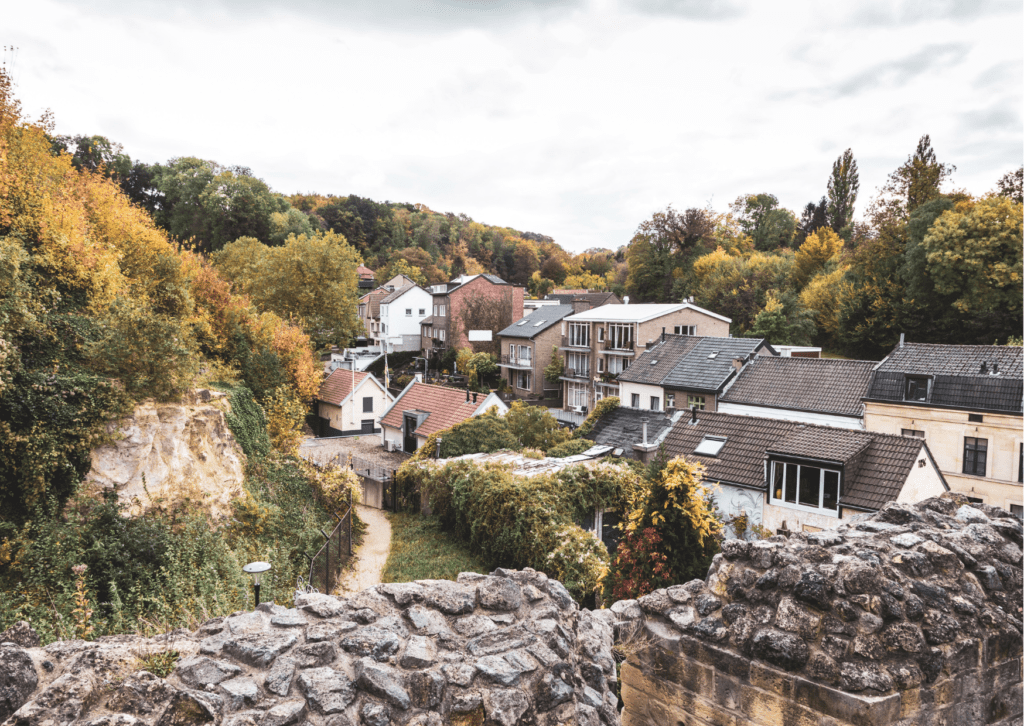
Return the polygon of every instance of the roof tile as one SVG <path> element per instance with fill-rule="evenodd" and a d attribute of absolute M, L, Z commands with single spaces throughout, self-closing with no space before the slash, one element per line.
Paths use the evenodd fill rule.
<path fill-rule="evenodd" d="M 383 418 L 382 423 L 396 429 L 401 429 L 403 425 L 403 411 L 415 410 L 430 414 L 415 431 L 417 435 L 428 436 L 471 418 L 482 403 L 482 398 L 478 397 L 478 401 L 466 403 L 466 391 L 427 384 L 416 381 L 401 395 Z"/>
<path fill-rule="evenodd" d="M 760 356 L 742 370 L 732 385 L 720 398 L 722 402 L 854 416 L 860 416 L 863 405 L 861 399 L 866 394 L 876 362 L 834 359 Z"/>

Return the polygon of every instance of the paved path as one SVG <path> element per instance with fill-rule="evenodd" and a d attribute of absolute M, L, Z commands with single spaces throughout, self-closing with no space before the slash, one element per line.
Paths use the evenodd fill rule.
<path fill-rule="evenodd" d="M 368 525 L 363 541 L 355 553 L 357 559 L 354 568 L 344 575 L 335 592 L 339 594 L 357 592 L 381 583 L 381 575 L 390 550 L 391 526 L 384 512 L 375 508 L 357 504 L 358 516 Z"/>

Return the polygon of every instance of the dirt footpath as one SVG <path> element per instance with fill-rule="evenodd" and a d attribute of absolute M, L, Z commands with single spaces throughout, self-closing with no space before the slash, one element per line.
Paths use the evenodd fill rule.
<path fill-rule="evenodd" d="M 358 516 L 368 525 L 362 543 L 354 553 L 357 559 L 353 569 L 345 574 L 335 590 L 335 594 L 354 593 L 381 583 L 381 575 L 390 550 L 391 526 L 384 512 L 378 509 L 357 504 Z"/>

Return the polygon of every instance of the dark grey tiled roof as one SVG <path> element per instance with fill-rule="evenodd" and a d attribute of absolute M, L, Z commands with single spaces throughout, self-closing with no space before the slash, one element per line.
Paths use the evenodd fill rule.
<path fill-rule="evenodd" d="M 381 300 L 381 304 L 392 302 L 400 297 L 412 287 L 417 287 L 417 285 L 414 284 L 410 285 L 406 285 L 398 288 Z"/>
<path fill-rule="evenodd" d="M 872 361 L 759 356 L 741 371 L 735 381 L 719 400 L 725 402 L 853 416 L 860 416 L 862 411 L 862 399 L 866 394 L 871 380 L 872 370 L 877 363 Z"/>
<path fill-rule="evenodd" d="M 927 404 L 973 409 L 1015 412 L 1021 412 L 1024 390 L 1024 348 L 1013 346 L 969 346 L 918 344 L 909 343 L 893 350 L 889 357 L 879 365 L 865 398 L 874 400 L 903 401 L 907 375 L 932 376 L 932 383 Z M 998 367 L 998 374 L 991 373 L 995 363 Z M 987 373 L 980 373 L 984 362 Z"/>
<path fill-rule="evenodd" d="M 548 300 L 558 300 L 560 304 L 571 304 L 573 300 L 583 299 L 590 303 L 592 308 L 600 307 L 606 304 L 621 304 L 621 300 L 613 293 L 609 292 L 598 292 L 594 293 L 564 294 L 549 294 L 544 297 Z"/>
<path fill-rule="evenodd" d="M 689 336 L 665 335 L 665 341 L 650 350 L 646 351 L 624 371 L 617 377 L 621 381 L 625 381 L 658 385 L 698 342 L 702 338 Z"/>
<path fill-rule="evenodd" d="M 543 306 L 498 333 L 499 337 L 531 338 L 548 329 L 560 321 L 566 316 L 572 314 L 573 310 L 572 305 Z M 528 321 L 522 325 L 517 324 L 523 320 Z M 541 325 L 536 324 L 543 321 Z"/>
<path fill-rule="evenodd" d="M 636 458 L 632 446 L 643 442 L 642 423 L 644 416 L 648 419 L 647 441 L 652 444 L 672 426 L 671 418 L 662 412 L 648 411 L 620 407 L 603 415 L 594 426 L 591 433 L 588 437 L 598 444 L 624 449 L 623 456 Z"/>
<path fill-rule="evenodd" d="M 918 460 L 927 456 L 923 439 L 804 424 L 791 421 L 699 411 L 697 424 L 690 424 L 690 417 L 683 417 L 669 432 L 664 443 L 668 457 L 681 456 L 702 462 L 706 468 L 705 479 L 710 482 L 722 482 L 765 489 L 764 459 L 769 452 L 790 456 L 842 462 L 846 465 L 840 500 L 841 505 L 869 509 L 876 509 L 897 498 L 912 468 Z M 692 452 L 706 435 L 726 437 L 726 442 L 716 457 L 697 455 Z"/>
<path fill-rule="evenodd" d="M 434 321 L 434 316 L 428 316 L 423 319 L 420 321 L 421 326 L 424 325 L 432 325 Z"/>
<path fill-rule="evenodd" d="M 735 375 L 734 358 L 747 356 L 766 344 L 763 339 L 746 338 L 699 337 L 665 335 L 665 340 L 645 352 L 618 377 L 620 381 L 654 384 L 674 389 L 717 392 Z"/>

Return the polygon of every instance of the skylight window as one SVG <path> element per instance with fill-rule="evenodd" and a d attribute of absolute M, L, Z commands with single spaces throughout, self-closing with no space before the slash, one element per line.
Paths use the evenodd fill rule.
<path fill-rule="evenodd" d="M 517 326 L 521 326 L 525 325 L 528 321 L 525 319 L 523 319 L 516 324 Z"/>
<path fill-rule="evenodd" d="M 655 365 L 658 363 L 658 360 L 656 359 L 652 360 L 651 359 L 650 365 L 654 366 Z"/>
<path fill-rule="evenodd" d="M 708 355 L 709 360 L 710 359 L 714 359 L 717 357 L 718 353 L 718 351 L 716 351 Z"/>
<path fill-rule="evenodd" d="M 717 456 L 727 441 L 726 437 L 713 436 L 709 435 L 704 437 L 695 449 L 693 453 L 708 456 Z"/>
<path fill-rule="evenodd" d="M 544 320 L 540 320 L 534 324 L 534 327 L 538 327 L 542 325 L 547 321 Z"/>

